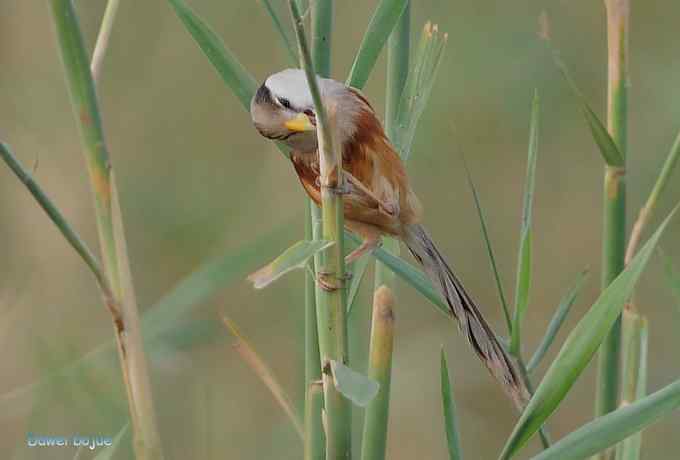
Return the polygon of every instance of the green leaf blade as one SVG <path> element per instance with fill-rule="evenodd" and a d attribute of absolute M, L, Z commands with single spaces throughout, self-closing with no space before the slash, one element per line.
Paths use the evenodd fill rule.
<path fill-rule="evenodd" d="M 521 233 L 518 258 L 518 262 L 515 297 L 515 306 L 510 348 L 511 353 L 520 357 L 521 349 L 521 326 L 528 307 L 532 273 L 531 261 L 532 233 L 532 213 L 535 185 L 535 179 L 538 145 L 540 105 L 538 92 L 535 92 L 532 104 L 527 165 L 526 182 L 523 199 L 523 212 Z"/>
<path fill-rule="evenodd" d="M 251 281 L 256 289 L 264 288 L 290 271 L 306 267 L 311 258 L 316 254 L 323 250 L 328 248 L 334 244 L 334 241 L 316 240 L 304 240 L 296 243 L 287 249 L 279 256 L 267 265 L 248 276 L 248 280 Z"/>
<path fill-rule="evenodd" d="M 378 392 L 379 388 L 379 384 L 375 381 L 332 359 L 330 362 L 333 378 L 333 382 L 336 389 L 345 397 L 360 407 L 365 407 L 374 399 Z"/>
<path fill-rule="evenodd" d="M 588 276 L 588 270 L 584 270 L 579 275 L 573 286 L 565 295 L 560 302 L 549 324 L 546 332 L 542 340 L 537 348 L 528 364 L 527 368 L 528 372 L 533 372 L 539 365 L 541 361 L 554 341 L 561 327 L 577 297 L 585 283 Z"/>
<path fill-rule="evenodd" d="M 584 458 L 602 451 L 657 421 L 661 418 L 680 407 L 680 380 L 630 405 L 617 410 L 590 422 L 565 437 L 548 449 L 536 456 L 531 460 L 559 460 Z"/>
<path fill-rule="evenodd" d="M 428 22 L 424 27 L 416 53 L 397 107 L 397 118 L 394 128 L 390 130 L 392 134 L 391 140 L 400 156 L 404 161 L 408 160 L 419 121 L 428 103 L 443 58 L 448 36 L 447 34 L 440 34 L 437 27 Z"/>
<path fill-rule="evenodd" d="M 586 121 L 593 137 L 606 164 L 612 167 L 623 167 L 624 163 L 623 156 L 610 134 L 605 126 L 589 105 L 583 94 L 578 87 L 569 70 L 557 51 L 551 47 L 553 59 L 558 68 L 561 72 L 581 106 Z"/>
<path fill-rule="evenodd" d="M 360 89 L 364 87 L 370 74 L 374 67 L 380 53 L 406 7 L 408 0 L 381 0 L 376 9 L 371 19 L 357 54 L 354 61 L 346 85 Z"/>
<path fill-rule="evenodd" d="M 501 454 L 500 459 L 509 459 L 521 449 L 556 409 L 587 365 L 611 328 L 626 302 L 632 293 L 635 285 L 645 268 L 657 243 L 675 212 L 675 209 L 665 220 L 628 266 L 604 291 L 570 334 L 546 374 L 516 425 Z"/>
<path fill-rule="evenodd" d="M 227 85 L 237 97 L 246 110 L 249 110 L 250 102 L 258 84 L 249 72 L 245 69 L 231 51 L 227 49 L 221 39 L 211 30 L 207 24 L 188 7 L 183 0 L 168 0 L 178 17 Z"/>
<path fill-rule="evenodd" d="M 453 392 L 451 387 L 446 356 L 443 346 L 440 353 L 440 383 L 443 409 L 447 442 L 447 446 L 450 460 L 462 460 L 462 453 L 460 445 L 460 439 L 456 414 Z"/>

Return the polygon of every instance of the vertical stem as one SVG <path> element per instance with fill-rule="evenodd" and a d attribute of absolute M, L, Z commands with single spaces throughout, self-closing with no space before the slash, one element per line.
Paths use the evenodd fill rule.
<path fill-rule="evenodd" d="M 311 46 L 312 60 L 316 73 L 323 77 L 330 77 L 331 63 L 331 39 L 333 27 L 333 18 L 334 0 L 316 0 L 311 3 Z"/>
<path fill-rule="evenodd" d="M 608 106 L 607 119 L 609 132 L 625 160 L 627 147 L 627 109 L 629 0 L 605 0 L 607 17 L 608 59 Z M 604 190 L 604 209 L 602 271 L 602 289 L 606 288 L 619 274 L 624 267 L 626 224 L 625 213 L 625 162 L 622 168 L 605 167 Z M 602 416 L 616 409 L 618 403 L 621 360 L 621 318 L 619 317 L 601 347 L 598 364 L 598 374 L 596 404 L 596 416 Z M 603 460 L 611 458 L 612 454 L 610 450 L 595 457 Z"/>
<path fill-rule="evenodd" d="M 316 305 L 314 276 L 306 272 L 305 277 L 305 383 L 305 389 L 309 386 L 311 382 L 320 380 L 321 376 L 316 313 Z M 314 204 L 307 198 L 305 201 L 305 240 L 318 240 L 319 235 L 314 233 L 312 219 L 312 207 Z"/>
<path fill-rule="evenodd" d="M 135 439 L 135 451 L 138 459 L 159 459 L 163 458 L 155 417 L 147 363 L 142 344 L 141 329 L 129 271 L 124 236 L 113 175 L 103 130 L 94 83 L 77 16 L 70 0 L 49 0 L 53 15 L 72 106 L 77 122 L 82 140 L 94 198 L 95 212 L 104 268 L 113 297 L 105 299 L 113 317 L 119 355 L 124 378 Z"/>
<path fill-rule="evenodd" d="M 394 328 L 394 314 L 393 310 L 394 298 L 391 289 L 384 285 L 375 290 L 372 317 L 372 322 L 369 357 L 369 366 L 368 377 L 376 381 L 379 385 L 379 390 L 377 395 L 369 404 L 366 410 L 361 457 L 362 460 L 384 460 L 386 451 L 390 391 Z"/>
<path fill-rule="evenodd" d="M 380 460 L 385 458 L 387 439 L 393 335 L 393 314 L 395 281 L 393 272 L 377 260 L 375 266 L 374 284 L 375 288 L 370 345 L 368 375 L 380 384 L 379 393 L 367 408 L 364 423 L 363 440 L 361 456 L 362 460 Z M 408 75 L 410 51 L 410 1 L 388 40 L 387 61 L 387 83 L 385 127 L 388 138 L 395 139 L 395 132 L 397 128 L 398 108 Z M 391 238 L 384 238 L 384 249 L 394 255 L 399 255 L 400 249 L 398 240 Z"/>
<path fill-rule="evenodd" d="M 310 383 L 307 387 L 306 393 L 305 410 L 305 428 L 304 451 L 304 460 L 324 460 L 324 448 L 322 432 L 322 424 L 323 388 L 321 381 L 316 381 Z"/>
<path fill-rule="evenodd" d="M 388 40 L 387 61 L 387 74 L 385 120 L 385 130 L 390 140 L 396 139 L 396 134 L 399 105 L 409 72 L 410 42 L 410 2 L 408 2 L 404 11 Z M 375 290 L 384 284 L 394 290 L 394 273 L 381 263 L 376 261 L 374 282 Z M 394 255 L 398 256 L 400 251 L 399 241 L 386 237 L 384 241 L 384 249 Z"/>
<path fill-rule="evenodd" d="M 310 276 L 307 276 L 307 329 L 310 333 L 307 336 L 308 351 L 313 348 L 316 355 L 314 369 L 309 369 L 306 385 L 310 385 L 309 392 L 318 392 L 306 400 L 305 419 L 306 419 L 305 460 L 312 459 L 316 460 L 325 457 L 325 449 L 322 419 L 323 399 L 322 386 L 310 382 L 321 381 L 321 363 L 320 359 L 317 311 L 322 293 L 320 288 Z M 311 42 L 313 65 L 317 74 L 326 77 L 330 76 L 331 60 L 331 45 L 333 0 L 318 0 L 311 3 Z M 315 240 L 321 239 L 321 210 L 308 198 L 307 213 L 309 220 L 308 228 L 311 233 L 311 238 Z M 314 276 L 317 277 L 322 262 L 320 253 L 314 256 Z"/>
<path fill-rule="evenodd" d="M 120 2 L 119 0 L 108 0 L 100 28 L 97 38 L 95 47 L 91 61 L 91 71 L 93 80 L 97 82 L 99 78 L 101 67 L 108 45 L 113 25 Z"/>
<path fill-rule="evenodd" d="M 319 382 L 321 378 L 321 370 L 317 324 L 316 302 L 317 288 L 314 277 L 315 276 L 307 273 L 305 279 L 305 385 L 307 395 L 305 402 L 305 427 L 304 460 L 322 460 L 325 455 L 325 449 L 322 420 L 323 396 Z M 321 238 L 319 209 L 311 200 L 306 199 L 305 203 L 306 209 L 306 218 L 305 233 L 306 239 L 318 240 Z M 316 255 L 313 266 L 317 267 L 320 262 Z"/>
<path fill-rule="evenodd" d="M 316 113 L 321 195 L 322 238 L 335 244 L 322 252 L 317 268 L 317 276 L 324 285 L 324 289 L 317 289 L 317 317 L 320 355 L 323 371 L 324 392 L 326 423 L 326 459 L 351 459 L 351 408 L 348 400 L 339 393 L 333 383 L 330 360 L 348 365 L 346 316 L 346 303 L 343 225 L 343 205 L 341 196 L 336 192 L 343 184 L 341 157 L 334 147 L 335 106 L 324 106 L 316 80 L 316 76 L 299 11 L 294 0 L 288 0 L 297 37 L 302 64 L 314 103 Z M 327 4 L 319 3 L 318 7 L 328 11 Z M 329 44 L 329 35 L 325 35 L 324 41 Z"/>
<path fill-rule="evenodd" d="M 625 309 L 622 318 L 622 346 L 623 350 L 622 395 L 620 407 L 624 407 L 646 396 L 647 366 L 647 349 L 648 331 L 646 318 L 636 312 Z M 639 460 L 642 440 L 642 432 L 638 432 L 617 445 L 617 460 Z"/>

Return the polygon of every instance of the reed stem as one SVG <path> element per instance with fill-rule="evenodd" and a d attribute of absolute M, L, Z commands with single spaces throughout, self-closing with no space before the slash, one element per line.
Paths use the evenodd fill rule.
<path fill-rule="evenodd" d="M 126 387 L 135 441 L 135 452 L 138 459 L 147 460 L 163 458 L 159 436 L 156 424 L 147 361 L 143 348 L 140 323 L 131 280 L 124 235 L 113 174 L 103 130 L 94 83 L 77 16 L 71 0 L 49 0 L 58 38 L 72 105 L 82 139 L 94 200 L 96 218 L 104 270 L 114 298 L 105 300 L 112 314 L 119 355 Z"/>
<path fill-rule="evenodd" d="M 625 161 L 627 146 L 628 18 L 629 5 L 627 0 L 605 0 L 607 17 L 608 57 L 608 98 L 607 127 L 623 158 L 623 166 L 619 167 L 605 166 L 604 191 L 603 250 L 602 257 L 602 289 L 606 288 L 624 268 L 626 224 L 625 213 Z M 619 317 L 602 344 L 598 361 L 598 369 L 596 403 L 596 416 L 602 416 L 616 409 L 618 405 L 621 367 L 621 318 Z M 597 455 L 595 459 L 604 460 L 612 459 L 612 450 Z"/>
<path fill-rule="evenodd" d="M 602 287 L 603 291 L 624 269 L 626 227 L 625 164 L 627 145 L 628 113 L 627 109 L 629 0 L 605 0 L 607 19 L 608 57 L 608 96 L 607 127 L 623 158 L 623 166 L 619 167 L 605 166 L 604 189 L 603 242 L 602 265 Z M 602 344 L 598 361 L 598 370 L 596 404 L 596 416 L 602 416 L 616 409 L 618 405 L 621 368 L 621 318 L 619 317 Z M 613 454 L 609 451 L 594 457 L 601 460 L 611 459 Z"/>
<path fill-rule="evenodd" d="M 361 460 L 381 460 L 385 458 L 387 437 L 392 360 L 394 333 L 394 313 L 393 308 L 395 300 L 391 289 L 384 285 L 375 290 L 374 297 L 370 345 L 368 376 L 379 384 L 378 394 L 369 404 L 366 410 L 362 443 Z"/>
<path fill-rule="evenodd" d="M 338 392 L 333 383 L 331 360 L 348 365 L 346 315 L 343 222 L 343 208 L 341 196 L 334 192 L 342 186 L 343 180 L 341 160 L 335 149 L 333 132 L 335 107 L 325 106 L 322 101 L 300 13 L 294 0 L 288 0 L 297 38 L 302 66 L 305 72 L 315 108 L 316 118 L 320 172 L 322 232 L 322 239 L 336 243 L 321 253 L 320 264 L 317 268 L 317 282 L 322 282 L 325 288 L 317 290 L 317 318 L 320 356 L 323 376 L 326 423 L 326 459 L 351 459 L 351 408 L 347 399 Z"/>

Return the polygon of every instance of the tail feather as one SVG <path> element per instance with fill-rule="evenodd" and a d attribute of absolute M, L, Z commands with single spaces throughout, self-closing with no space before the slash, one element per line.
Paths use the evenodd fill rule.
<path fill-rule="evenodd" d="M 439 290 L 449 306 L 451 313 L 458 321 L 460 329 L 464 334 L 476 353 L 482 360 L 493 376 L 499 381 L 506 392 L 520 409 L 524 407 L 529 397 L 529 392 L 521 379 L 513 361 L 500 343 L 496 335 L 483 317 L 477 306 L 465 290 L 462 284 L 452 271 L 436 247 L 424 228 L 420 225 L 408 225 L 405 229 L 405 236 L 404 240 L 411 253 L 420 262 L 429 278 Z"/>

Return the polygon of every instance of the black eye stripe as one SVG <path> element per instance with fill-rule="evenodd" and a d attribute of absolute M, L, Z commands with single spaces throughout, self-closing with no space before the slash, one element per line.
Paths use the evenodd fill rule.
<path fill-rule="evenodd" d="M 292 107 L 290 102 L 288 99 L 281 97 L 277 97 L 278 101 L 281 105 L 283 107 L 290 110 Z"/>

